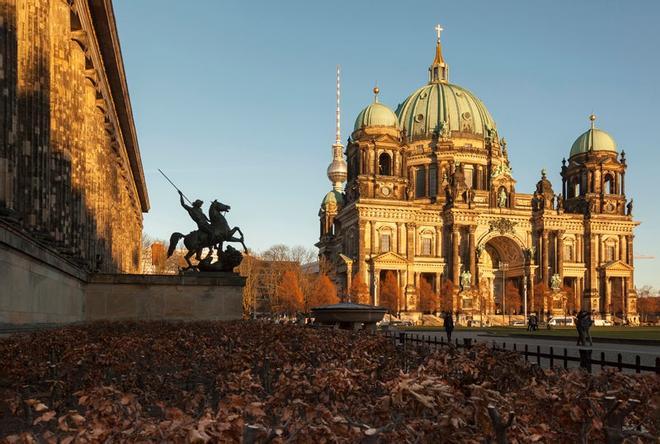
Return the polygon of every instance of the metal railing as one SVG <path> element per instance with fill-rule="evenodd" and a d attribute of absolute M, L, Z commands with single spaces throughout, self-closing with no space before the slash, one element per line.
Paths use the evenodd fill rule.
<path fill-rule="evenodd" d="M 506 342 L 499 344 L 495 341 L 485 341 L 479 342 L 473 338 L 462 338 L 462 342 L 457 338 L 451 343 L 445 340 L 444 336 L 410 334 L 403 332 L 392 332 L 386 331 L 384 335 L 405 348 L 406 344 L 436 349 L 445 346 L 468 349 L 478 343 L 483 343 L 495 350 L 507 350 L 520 353 L 526 361 L 535 360 L 537 365 L 541 366 L 542 359 L 548 360 L 551 368 L 558 367 L 554 363 L 559 363 L 566 370 L 569 362 L 578 362 L 580 367 L 591 373 L 594 367 L 600 366 L 601 370 L 607 367 L 621 370 L 626 369 L 633 370 L 637 373 L 646 372 L 654 372 L 660 375 L 660 356 L 655 358 L 655 366 L 642 365 L 640 355 L 635 355 L 634 363 L 624 362 L 622 354 L 618 352 L 616 361 L 605 360 L 605 352 L 600 352 L 600 357 L 593 357 L 593 349 L 578 348 L 579 356 L 569 355 L 568 348 L 564 347 L 562 353 L 555 353 L 555 346 L 550 346 L 548 352 L 542 352 L 540 344 L 531 348 L 526 344 L 522 347 L 514 343 L 507 346 Z"/>

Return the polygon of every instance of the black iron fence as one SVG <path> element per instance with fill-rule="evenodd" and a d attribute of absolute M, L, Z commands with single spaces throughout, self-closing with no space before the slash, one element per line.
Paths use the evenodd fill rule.
<path fill-rule="evenodd" d="M 435 349 L 442 347 L 449 346 L 460 348 L 470 348 L 477 343 L 485 345 L 495 350 L 508 350 L 521 353 L 526 361 L 535 361 L 540 367 L 542 358 L 548 360 L 551 367 L 563 366 L 566 370 L 571 362 L 575 362 L 590 373 L 599 366 L 601 370 L 607 367 L 622 370 L 626 369 L 633 370 L 637 373 L 646 372 L 654 372 L 660 375 L 660 356 L 655 358 L 655 365 L 642 365 L 640 355 L 635 355 L 633 363 L 623 361 L 623 355 L 618 352 L 616 361 L 605 359 L 605 352 L 600 352 L 599 356 L 594 354 L 592 349 L 582 348 L 578 349 L 578 356 L 569 355 L 568 348 L 565 348 L 550 346 L 548 352 L 541 352 L 541 346 L 531 347 L 527 344 L 520 346 L 514 343 L 509 345 L 505 342 L 499 343 L 487 340 L 479 341 L 474 338 L 462 338 L 461 342 L 457 337 L 454 342 L 445 341 L 444 336 L 411 334 L 403 332 L 385 331 L 384 335 L 402 346 L 410 345 Z"/>

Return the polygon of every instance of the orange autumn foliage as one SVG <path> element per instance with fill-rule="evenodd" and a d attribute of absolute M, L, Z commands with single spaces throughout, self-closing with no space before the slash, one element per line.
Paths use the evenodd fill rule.
<path fill-rule="evenodd" d="M 285 271 L 276 290 L 277 302 L 273 308 L 277 312 L 292 315 L 303 309 L 303 293 L 298 278 L 297 274 L 292 271 Z"/>
<path fill-rule="evenodd" d="M 384 279 L 381 283 L 380 292 L 379 305 L 388 309 L 390 314 L 398 313 L 399 309 L 400 294 L 400 290 L 398 286 L 396 277 L 393 272 L 387 272 Z"/>
<path fill-rule="evenodd" d="M 326 274 L 321 274 L 316 280 L 312 291 L 307 302 L 309 308 L 325 305 L 338 303 L 339 299 L 337 295 L 337 290 L 334 284 Z"/>
<path fill-rule="evenodd" d="M 368 304 L 369 302 L 369 288 L 364 282 L 362 278 L 358 272 L 353 277 L 349 291 L 349 294 L 353 303 Z"/>
<path fill-rule="evenodd" d="M 438 294 L 434 292 L 432 286 L 427 280 L 422 278 L 420 280 L 419 293 L 422 312 L 427 312 L 434 313 L 439 310 L 439 305 L 440 299 Z"/>

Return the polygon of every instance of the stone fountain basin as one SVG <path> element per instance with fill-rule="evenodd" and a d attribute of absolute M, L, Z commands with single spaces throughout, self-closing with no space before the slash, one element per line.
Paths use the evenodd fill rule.
<path fill-rule="evenodd" d="M 359 323 L 370 324 L 374 324 L 382 320 L 387 310 L 386 308 L 371 305 L 348 303 L 341 303 L 311 308 L 312 315 L 317 323 L 326 324 Z"/>

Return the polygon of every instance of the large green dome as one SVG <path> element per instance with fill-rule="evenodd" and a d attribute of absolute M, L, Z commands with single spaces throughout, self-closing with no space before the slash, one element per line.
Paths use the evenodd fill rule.
<path fill-rule="evenodd" d="M 596 151 L 604 151 L 617 152 L 617 146 L 615 141 L 611 135 L 604 131 L 596 128 L 590 128 L 576 139 L 572 146 L 570 153 L 571 157 L 575 155 L 587 152 L 591 150 Z"/>
<path fill-rule="evenodd" d="M 357 116 L 354 127 L 354 131 L 356 131 L 363 127 L 374 126 L 378 126 L 397 127 L 398 122 L 397 117 L 391 109 L 384 105 L 378 102 L 374 102 L 361 111 Z"/>
<path fill-rule="evenodd" d="M 458 131 L 483 136 L 489 135 L 490 131 L 497 127 L 489 112 L 481 101 L 469 91 L 459 86 L 444 82 L 436 82 L 423 86 L 411 94 L 396 110 L 401 128 L 405 129 L 411 139 L 431 139 L 434 133 L 442 133 L 444 121 L 448 123 L 450 131 Z"/>

